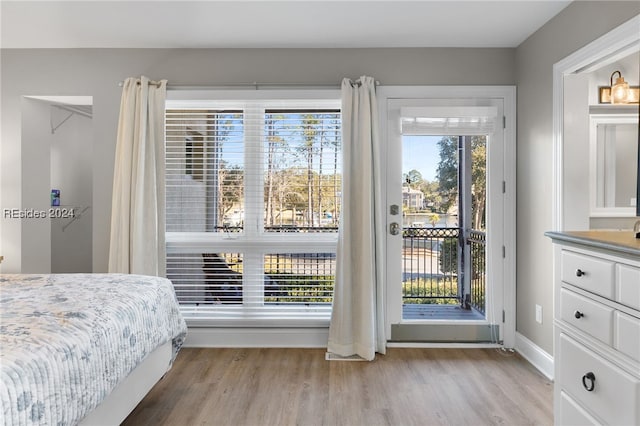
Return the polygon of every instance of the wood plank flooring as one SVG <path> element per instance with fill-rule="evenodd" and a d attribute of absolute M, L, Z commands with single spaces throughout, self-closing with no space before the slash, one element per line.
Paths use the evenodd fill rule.
<path fill-rule="evenodd" d="M 250 426 L 273 425 L 421 425 L 552 425 L 553 384 L 518 355 L 494 349 L 389 348 L 386 355 L 378 355 L 374 362 L 342 361 L 325 361 L 325 349 L 207 349 L 185 348 L 180 352 L 172 369 L 153 389 L 124 422 L 123 426 L 142 425 L 245 425 Z"/>

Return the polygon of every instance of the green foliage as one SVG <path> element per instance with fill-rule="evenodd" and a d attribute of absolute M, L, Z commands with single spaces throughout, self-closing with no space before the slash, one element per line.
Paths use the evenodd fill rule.
<path fill-rule="evenodd" d="M 299 303 L 303 304 L 320 303 L 331 303 L 333 295 L 334 281 L 334 276 L 330 275 L 306 275 L 286 274 L 280 273 L 273 279 L 279 282 L 279 287 L 264 299 L 266 303 Z"/>
<path fill-rule="evenodd" d="M 477 230 L 486 229 L 485 222 L 486 185 L 486 136 L 473 136 L 471 142 L 472 150 L 471 159 L 472 163 L 471 167 L 472 171 L 472 215 L 473 219 L 472 227 Z"/>
<path fill-rule="evenodd" d="M 437 168 L 436 175 L 438 182 L 440 194 L 442 198 L 441 208 L 446 213 L 452 206 L 457 204 L 458 194 L 458 136 L 448 136 L 442 138 L 438 143 L 440 160 Z"/>
<path fill-rule="evenodd" d="M 457 262 L 458 258 L 458 238 L 445 238 L 442 242 L 439 260 L 439 265 L 441 272 L 445 273 L 458 273 L 458 266 Z"/>
<path fill-rule="evenodd" d="M 457 293 L 457 280 L 449 278 L 440 280 L 432 279 L 417 279 L 403 282 L 403 304 L 458 304 Z"/>
<path fill-rule="evenodd" d="M 423 182 L 423 178 L 421 174 L 418 170 L 414 169 L 403 175 L 403 178 L 406 183 L 412 187 L 418 187 Z"/>
<path fill-rule="evenodd" d="M 441 197 L 441 209 L 445 212 L 458 203 L 458 170 L 460 163 L 458 156 L 458 136 L 448 136 L 442 138 L 438 143 L 440 150 L 440 157 L 436 177 L 438 184 L 438 190 Z M 487 141 L 485 136 L 472 136 L 470 141 L 471 151 L 471 185 L 473 229 L 485 229 L 486 178 Z"/>
<path fill-rule="evenodd" d="M 428 216 L 429 223 L 430 222 L 433 228 L 434 227 L 440 219 L 440 217 L 437 213 L 433 213 Z"/>
<path fill-rule="evenodd" d="M 219 217 L 224 217 L 233 207 L 233 206 L 242 201 L 244 194 L 244 187 L 243 183 L 244 177 L 244 171 L 242 167 L 238 166 L 227 167 L 227 163 L 222 160 L 218 171 L 219 185 L 220 188 L 218 193 L 219 201 Z"/>

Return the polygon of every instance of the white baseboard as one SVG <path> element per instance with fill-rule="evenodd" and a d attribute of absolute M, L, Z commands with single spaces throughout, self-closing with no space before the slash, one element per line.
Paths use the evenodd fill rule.
<path fill-rule="evenodd" d="M 238 328 L 234 327 L 224 328 L 211 328 L 195 327 L 189 328 L 184 347 L 227 347 L 272 347 L 327 348 L 329 328 Z M 552 381 L 554 376 L 553 357 L 520 333 L 516 333 L 515 350 L 543 374 Z M 391 343 L 388 347 L 430 347 L 430 345 L 411 345 L 405 344 L 399 345 Z M 476 347 L 493 347 L 490 345 L 479 345 Z M 463 345 L 451 345 L 451 347 L 462 347 Z M 443 347 L 442 343 L 434 346 Z M 463 347 L 470 347 L 468 344 Z"/>
<path fill-rule="evenodd" d="M 250 347 L 273 348 L 279 347 L 300 348 L 327 348 L 329 328 L 239 328 L 235 327 L 223 328 L 207 328 L 195 327 L 189 328 L 184 347 L 227 347 Z"/>
<path fill-rule="evenodd" d="M 545 351 L 523 335 L 517 332 L 516 331 L 515 349 L 518 353 L 550 380 L 554 380 L 554 361 L 553 356 L 550 355 Z"/>

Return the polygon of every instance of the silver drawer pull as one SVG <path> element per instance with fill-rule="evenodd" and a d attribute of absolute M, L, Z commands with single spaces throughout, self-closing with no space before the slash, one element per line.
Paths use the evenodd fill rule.
<path fill-rule="evenodd" d="M 596 380 L 595 376 L 593 372 L 589 372 L 582 376 L 582 382 L 583 386 L 586 390 L 590 392 L 594 390 L 595 386 L 595 380 Z"/>
<path fill-rule="evenodd" d="M 586 272 L 582 271 L 581 269 L 577 269 L 576 272 L 576 276 L 579 277 L 586 275 Z"/>
<path fill-rule="evenodd" d="M 580 318 L 584 317 L 584 314 L 581 312 L 577 310 L 574 313 L 574 315 L 576 319 L 580 319 Z"/>

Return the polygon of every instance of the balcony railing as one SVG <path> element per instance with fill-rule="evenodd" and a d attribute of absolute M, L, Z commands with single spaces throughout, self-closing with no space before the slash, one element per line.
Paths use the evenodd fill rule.
<path fill-rule="evenodd" d="M 471 261 L 471 305 L 484 315 L 485 313 L 486 302 L 485 298 L 486 290 L 486 233 L 482 231 L 471 230 L 468 240 L 470 245 Z"/>
<path fill-rule="evenodd" d="M 403 228 L 403 304 L 461 304 L 463 295 L 462 286 L 458 274 L 458 247 L 461 236 L 460 228 L 411 228 Z M 471 279 L 470 302 L 471 306 L 483 314 L 485 313 L 486 266 L 485 255 L 485 233 L 481 231 L 472 231 L 468 239 L 471 250 Z"/>
<path fill-rule="evenodd" d="M 410 304 L 455 303 L 459 298 L 457 272 L 457 249 L 459 234 L 459 228 L 403 228 L 403 253 L 402 257 L 403 279 L 403 303 Z"/>
<path fill-rule="evenodd" d="M 402 269 L 403 304 L 407 305 L 446 304 L 462 304 L 463 291 L 458 272 L 458 247 L 461 233 L 459 228 L 403 228 Z M 270 253 L 265 256 L 265 303 L 292 303 L 315 304 L 330 303 L 335 275 L 335 253 Z M 242 259 L 239 253 L 217 253 L 221 259 L 218 266 L 211 264 L 211 255 L 194 254 L 175 255 L 168 261 L 168 274 L 171 274 L 182 302 L 207 301 L 208 294 L 219 287 L 218 291 L 224 291 L 229 303 L 241 303 Z M 486 258 L 485 254 L 486 238 L 485 231 L 470 231 L 467 241 L 470 247 L 470 288 L 468 301 L 473 308 L 484 315 L 486 306 Z M 291 229 L 270 228 L 278 232 L 286 232 Z M 228 295 L 233 287 L 238 294 Z M 231 232 L 240 230 L 236 227 Z M 230 275 L 238 276 L 231 279 Z"/>

